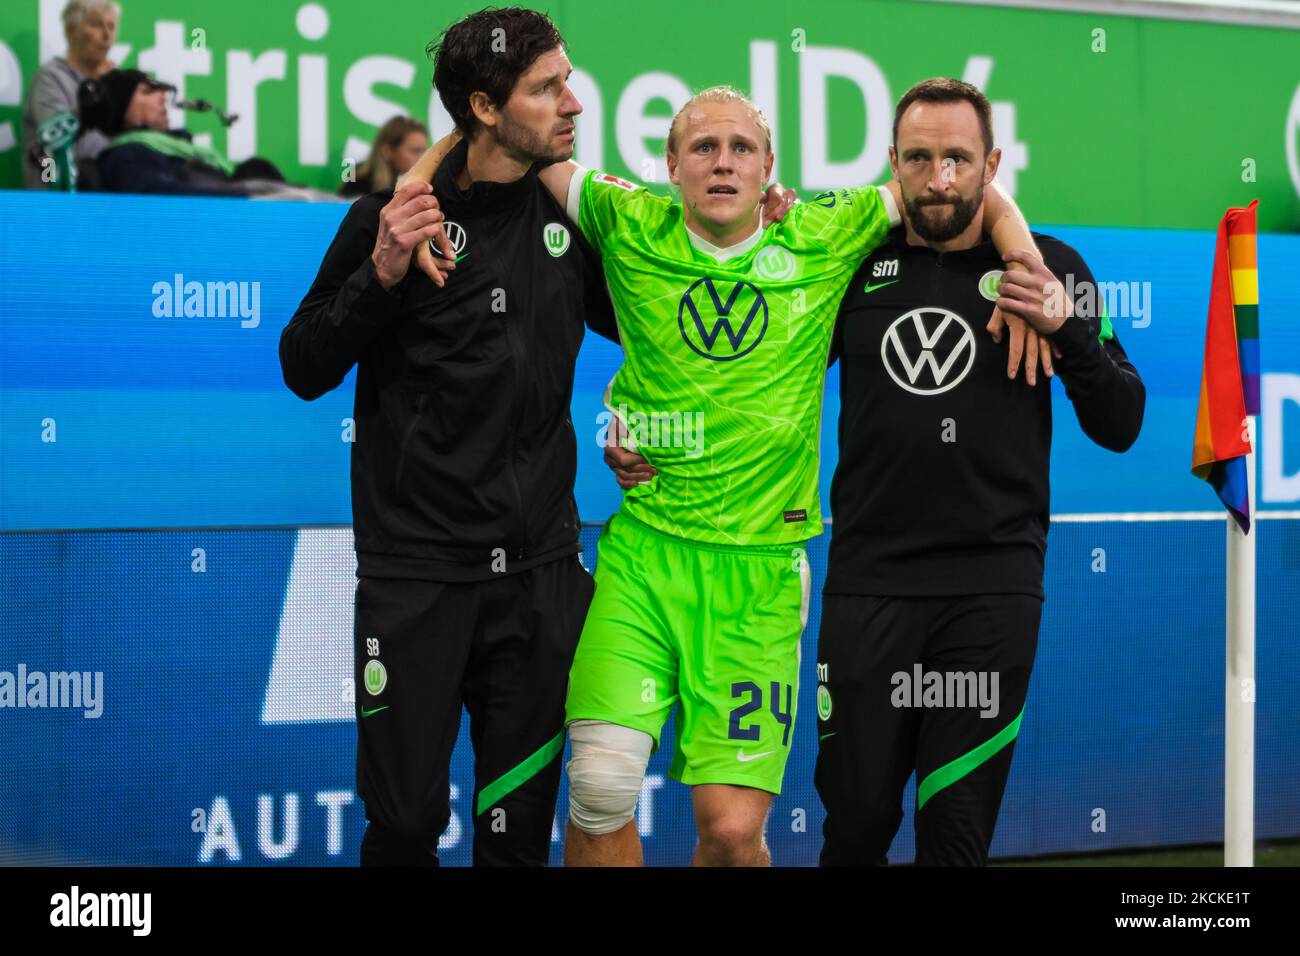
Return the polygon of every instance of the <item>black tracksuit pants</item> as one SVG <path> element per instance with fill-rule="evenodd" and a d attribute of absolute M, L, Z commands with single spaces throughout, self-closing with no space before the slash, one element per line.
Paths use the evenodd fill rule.
<path fill-rule="evenodd" d="M 437 843 L 450 818 L 449 763 L 458 734 L 462 704 L 468 712 L 476 768 L 472 805 L 474 866 L 547 865 L 564 744 L 564 704 L 570 667 L 595 584 L 575 554 L 522 572 L 468 584 L 361 577 L 356 592 L 354 667 L 358 721 L 357 786 L 369 821 L 361 846 L 361 865 L 438 866 Z"/>
<path fill-rule="evenodd" d="M 843 594 L 825 594 L 818 652 L 819 750 L 814 779 L 826 812 L 822 866 L 883 865 L 903 816 L 902 799 L 907 780 L 915 770 L 918 786 L 915 820 L 917 865 L 983 865 L 987 859 L 1024 705 L 1037 644 L 1042 602 L 1038 597 L 1016 594 L 992 594 L 955 597 L 885 597 Z"/>

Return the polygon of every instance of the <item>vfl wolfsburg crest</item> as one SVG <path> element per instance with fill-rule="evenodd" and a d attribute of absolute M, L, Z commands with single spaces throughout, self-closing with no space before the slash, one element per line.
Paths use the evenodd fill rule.
<path fill-rule="evenodd" d="M 996 301 L 999 296 L 1000 283 L 1003 275 L 1003 270 L 990 270 L 981 277 L 978 284 L 979 293 L 989 301 Z"/>
<path fill-rule="evenodd" d="M 819 719 L 825 721 L 829 719 L 832 713 L 832 701 L 830 692 L 825 684 L 819 684 L 817 691 L 817 707 Z"/>
<path fill-rule="evenodd" d="M 370 659 L 364 668 L 363 677 L 366 691 L 371 695 L 378 695 L 386 688 L 387 679 L 386 669 L 382 663 L 376 659 Z"/>
<path fill-rule="evenodd" d="M 760 278 L 771 281 L 783 281 L 791 278 L 795 275 L 797 264 L 794 255 L 785 248 L 778 246 L 767 246 L 757 253 L 753 262 L 753 270 Z"/>
<path fill-rule="evenodd" d="M 563 225 L 556 222 L 551 222 L 544 227 L 543 234 L 544 243 L 548 252 L 554 257 L 558 257 L 564 254 L 570 246 L 571 238 L 568 229 Z"/>

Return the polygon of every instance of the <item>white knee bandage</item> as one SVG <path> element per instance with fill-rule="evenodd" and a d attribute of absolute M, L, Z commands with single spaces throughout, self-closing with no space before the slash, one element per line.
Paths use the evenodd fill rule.
<path fill-rule="evenodd" d="M 570 724 L 568 728 L 572 755 L 568 765 L 570 818 L 576 827 L 588 834 L 597 835 L 614 832 L 632 820 L 654 740 L 646 733 L 603 721 L 579 720 Z"/>

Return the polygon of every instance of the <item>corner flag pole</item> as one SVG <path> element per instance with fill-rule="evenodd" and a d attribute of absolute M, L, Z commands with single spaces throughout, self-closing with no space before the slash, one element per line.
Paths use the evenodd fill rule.
<path fill-rule="evenodd" d="M 1255 485 L 1254 441 L 1260 406 L 1260 353 L 1256 199 L 1243 208 L 1228 208 L 1217 229 L 1206 330 L 1206 339 L 1192 459 L 1192 474 L 1210 483 L 1229 514 L 1226 547 L 1225 748 L 1225 808 L 1224 857 L 1226 866 L 1253 866 L 1254 808 L 1254 754 L 1256 546 L 1251 534 Z"/>
<path fill-rule="evenodd" d="M 1256 559 L 1255 533 L 1243 533 L 1232 516 L 1224 515 L 1227 532 L 1226 570 L 1225 777 L 1225 829 L 1224 866 L 1254 866 L 1254 806 Z M 1251 451 L 1246 455 L 1249 517 L 1252 531 L 1257 527 L 1254 520 L 1255 484 L 1255 443 L 1257 416 L 1252 415 L 1247 418 Z"/>

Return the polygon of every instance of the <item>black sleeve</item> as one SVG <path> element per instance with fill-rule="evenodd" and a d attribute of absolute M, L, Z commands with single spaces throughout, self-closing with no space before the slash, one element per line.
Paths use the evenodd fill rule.
<path fill-rule="evenodd" d="M 384 194 L 375 194 L 356 201 L 350 208 L 324 258 L 318 274 L 280 338 L 279 351 L 284 382 L 297 396 L 311 401 L 338 386 L 372 340 L 395 321 L 401 302 L 400 284 L 391 292 L 381 286 L 370 258 L 377 233 L 379 212 L 389 197 Z"/>
<path fill-rule="evenodd" d="M 1103 331 L 1103 309 L 1093 275 L 1077 251 L 1059 240 L 1036 236 L 1048 267 L 1067 289 L 1073 288 L 1075 312 L 1050 338 L 1062 355 L 1055 363 L 1081 427 L 1091 440 L 1110 451 L 1123 452 L 1135 442 L 1141 429 L 1145 403 L 1145 387 L 1137 371 L 1128 358 L 1108 321 L 1104 323 L 1108 334 L 1104 342 L 1100 341 Z"/>
<path fill-rule="evenodd" d="M 575 241 L 584 260 L 584 313 L 587 327 L 599 335 L 617 344 L 621 344 L 614 310 L 599 255 L 581 235 L 580 230 L 574 229 Z"/>

